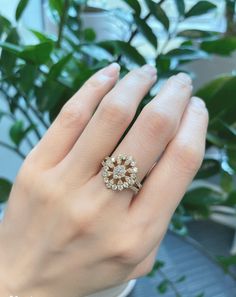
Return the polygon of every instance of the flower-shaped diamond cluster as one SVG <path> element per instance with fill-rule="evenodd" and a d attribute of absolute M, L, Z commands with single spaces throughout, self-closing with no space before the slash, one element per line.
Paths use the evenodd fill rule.
<path fill-rule="evenodd" d="M 102 163 L 103 167 L 103 171 L 102 173 L 103 177 L 106 187 L 113 190 L 117 190 L 121 191 L 131 186 L 135 183 L 137 176 L 138 168 L 136 167 L 136 163 L 133 158 L 132 156 L 128 156 L 124 154 L 120 154 L 116 157 L 106 157 L 104 161 Z"/>

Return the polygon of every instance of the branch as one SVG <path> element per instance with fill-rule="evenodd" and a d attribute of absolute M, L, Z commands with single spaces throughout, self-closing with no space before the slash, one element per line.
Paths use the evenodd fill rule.
<path fill-rule="evenodd" d="M 64 4 L 63 11 L 60 21 L 59 27 L 58 38 L 56 46 L 58 49 L 60 46 L 63 34 L 64 27 L 67 17 L 67 12 L 69 7 L 70 1 L 71 0 L 65 0 Z"/>
<path fill-rule="evenodd" d="M 19 149 L 4 142 L 0 141 L 0 146 L 4 147 L 14 152 L 23 159 L 27 158 L 26 157 L 26 155 L 19 150 Z"/>
<path fill-rule="evenodd" d="M 138 32 L 138 28 L 137 28 L 131 33 L 130 37 L 127 42 L 128 43 L 130 44 L 134 38 L 137 34 Z M 150 12 L 143 18 L 144 22 L 145 20 L 146 22 L 151 15 L 151 12 Z M 122 57 L 122 55 L 119 55 L 116 61 L 118 63 L 119 63 Z"/>
<path fill-rule="evenodd" d="M 181 295 L 174 283 L 171 281 L 162 269 L 159 269 L 158 271 L 161 276 L 167 281 L 174 293 L 175 293 L 176 297 L 181 297 Z"/>
<path fill-rule="evenodd" d="M 15 103 L 17 107 L 29 122 L 31 125 L 36 126 L 35 124 L 25 110 L 16 102 Z M 9 100 L 10 102 L 11 98 L 7 92 L 2 88 L 1 87 L 0 91 L 4 94 L 5 98 Z M 37 128 L 35 128 L 33 129 L 36 135 L 39 140 L 41 139 L 41 136 Z M 14 86 L 17 92 L 18 92 L 18 90 L 16 86 Z"/>
<path fill-rule="evenodd" d="M 34 106 L 30 104 L 31 103 L 27 101 L 27 105 L 34 114 L 39 120 L 42 124 L 44 127 L 44 128 L 48 129 L 49 127 L 49 126 L 44 119 L 42 115 L 41 117 L 41 114 L 36 110 Z"/>

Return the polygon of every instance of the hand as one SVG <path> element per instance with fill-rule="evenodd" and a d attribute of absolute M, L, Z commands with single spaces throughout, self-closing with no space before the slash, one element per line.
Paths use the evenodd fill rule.
<path fill-rule="evenodd" d="M 118 141 L 133 119 L 139 103 L 156 80 L 156 70 L 148 65 L 130 72 L 116 84 L 119 74 L 118 64 L 112 64 L 91 77 L 77 93 L 66 103 L 46 134 L 26 158 L 14 184 L 5 217 L 0 227 L 0 280 L 12 294 L 21 297 L 70 297 L 83 296 L 146 274 L 152 269 L 156 252 L 165 233 L 171 216 L 203 160 L 208 116 L 204 103 L 199 98 L 191 98 L 192 85 L 189 77 L 182 73 L 170 78 L 155 97 L 143 110 L 121 143 L 117 146 Z M 136 196 L 129 188 L 121 192 L 113 191 L 105 187 L 101 173 L 101 161 L 110 154 L 116 156 L 120 153 L 125 153 L 133 156 L 137 162 L 139 181 L 149 173 L 142 188 Z"/>

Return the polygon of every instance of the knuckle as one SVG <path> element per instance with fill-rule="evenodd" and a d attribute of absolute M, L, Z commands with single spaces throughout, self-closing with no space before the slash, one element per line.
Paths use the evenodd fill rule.
<path fill-rule="evenodd" d="M 95 75 L 89 79 L 84 83 L 84 87 L 89 88 L 95 89 L 99 89 L 99 88 L 103 87 L 102 81 L 98 79 L 99 78 Z"/>
<path fill-rule="evenodd" d="M 158 132 L 169 137 L 173 135 L 176 129 L 177 123 L 176 124 L 176 119 L 170 116 L 170 114 L 166 111 L 159 108 L 157 109 L 148 107 L 146 111 L 145 120 L 146 125 L 148 131 L 151 136 L 152 137 L 156 137 L 157 133 Z"/>
<path fill-rule="evenodd" d="M 80 208 L 75 207 L 71 208 L 68 212 L 69 216 L 70 225 L 73 230 L 76 230 L 77 234 L 81 235 L 90 233 L 98 215 L 98 213 L 95 207 L 92 207 L 88 205 L 83 210 L 80 203 Z"/>
<path fill-rule="evenodd" d="M 145 84 L 146 84 L 148 83 L 149 85 L 151 80 L 152 82 L 153 78 L 151 75 L 144 71 L 141 70 L 143 69 L 136 69 L 138 70 L 134 70 L 134 74 L 136 79 L 139 81 L 140 81 Z"/>
<path fill-rule="evenodd" d="M 130 239 L 129 237 L 129 239 L 122 243 L 118 245 L 116 253 L 116 257 L 120 263 L 123 263 L 134 266 L 138 264 L 143 260 L 143 256 L 142 254 L 137 247 L 138 247 L 140 243 L 141 242 L 136 239 Z"/>
<path fill-rule="evenodd" d="M 175 86 L 177 85 L 179 88 L 187 90 L 191 90 L 192 89 L 192 85 L 188 82 L 186 78 L 184 80 L 181 75 L 178 75 L 171 77 L 169 82 Z"/>
<path fill-rule="evenodd" d="M 63 107 L 59 115 L 59 121 L 61 125 L 61 126 L 69 128 L 77 126 L 77 127 L 80 126 L 84 125 L 84 123 L 86 123 L 88 116 L 86 110 L 80 106 L 76 103 L 68 101 Z"/>
<path fill-rule="evenodd" d="M 104 119 L 110 122 L 115 122 L 122 123 L 125 125 L 129 124 L 131 121 L 133 117 L 133 113 L 132 112 L 125 103 L 120 100 L 106 100 L 110 102 L 107 102 L 102 104 L 101 107 L 101 115 L 102 119 Z"/>
<path fill-rule="evenodd" d="M 186 141 L 176 141 L 174 148 L 176 161 L 180 163 L 182 169 L 188 172 L 197 172 L 201 165 L 204 157 L 204 153 L 205 151 L 204 146 L 194 145 Z"/>

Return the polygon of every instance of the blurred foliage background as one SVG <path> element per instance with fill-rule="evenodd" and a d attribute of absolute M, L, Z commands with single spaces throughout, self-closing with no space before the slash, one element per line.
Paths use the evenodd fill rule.
<path fill-rule="evenodd" d="M 26 44 L 19 29 L 19 23 L 29 0 L 20 0 L 15 13 L 15 22 L 11 22 L 0 14 L 0 100 L 5 102 L 6 108 L 0 109 L 0 124 L 6 118 L 11 121 L 8 133 L 10 142 L 5 142 L 0 138 L 0 146 L 8 149 L 23 159 L 42 136 L 60 110 L 63 105 L 94 72 L 114 61 L 120 62 L 121 68 L 121 76 L 125 75 L 131 68 L 143 65 L 148 62 L 156 66 L 158 70 L 159 82 L 142 101 L 136 113 L 136 118 L 142 109 L 152 98 L 153 93 L 161 82 L 171 75 L 181 71 L 186 71 L 185 65 L 194 60 L 203 59 L 209 59 L 212 55 L 229 56 L 236 50 L 236 29 L 235 0 L 225 0 L 225 16 L 226 26 L 224 32 L 201 30 L 192 27 L 182 30 L 181 25 L 191 18 L 198 18 L 216 9 L 216 5 L 209 1 L 197 1 L 195 5 L 187 9 L 184 0 L 172 0 L 178 16 L 174 22 L 164 8 L 165 0 L 157 1 L 145 0 L 146 7 L 145 14 L 138 0 L 122 0 L 131 9 L 128 17 L 122 20 L 126 22 L 128 37 L 124 40 L 97 40 L 94 28 L 84 27 L 82 17 L 87 11 L 91 11 L 86 1 L 78 0 L 47 0 L 46 13 L 56 28 L 55 34 L 31 30 L 32 34 L 37 41 L 31 44 Z M 175 213 L 170 225 L 170 229 L 186 237 L 188 233 L 186 221 L 212 217 L 217 214 L 236 218 L 235 214 L 236 196 L 235 176 L 236 166 L 236 83 L 235 68 L 229 73 L 225 73 L 204 85 L 195 93 L 205 100 L 210 116 L 210 120 L 207 138 L 205 159 L 195 179 Z M 135 45 L 135 40 L 141 36 L 151 46 L 154 55 L 150 62 L 144 52 L 139 51 Z M 7 201 L 12 183 L 4 177 L 0 177 L 0 202 Z M 149 19 L 155 19 L 162 27 L 167 37 L 164 43 L 160 43 L 159 32 L 155 32 L 150 24 Z M 235 255 L 228 258 L 223 257 L 219 260 L 226 272 L 231 273 L 230 266 L 236 263 Z M 165 291 L 168 286 L 168 280 L 160 286 L 159 291 Z M 160 269 L 163 264 L 157 262 L 153 271 Z"/>

